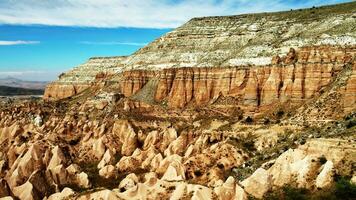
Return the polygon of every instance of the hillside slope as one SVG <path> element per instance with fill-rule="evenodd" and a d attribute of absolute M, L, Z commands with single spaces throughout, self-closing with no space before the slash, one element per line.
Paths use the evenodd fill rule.
<path fill-rule="evenodd" d="M 43 95 L 44 91 L 45 90 L 35 89 L 30 89 L 14 87 L 2 86 L 0 86 L 0 96 L 8 96 L 25 95 Z"/>
<path fill-rule="evenodd" d="M 194 18 L 185 24 L 161 37 L 127 57 L 110 58 L 90 59 L 88 63 L 84 64 L 65 74 L 47 87 L 44 98 L 50 100 L 61 99 L 75 95 L 100 82 L 104 89 L 115 93 L 119 93 L 138 101 L 148 102 L 155 105 L 167 105 L 169 109 L 184 108 L 190 106 L 197 107 L 216 104 L 218 99 L 225 102 L 225 106 L 234 107 L 239 107 L 248 112 L 263 112 L 272 105 L 290 103 L 297 106 L 321 94 L 322 89 L 330 86 L 338 74 L 348 65 L 353 65 L 356 51 L 356 15 L 356 2 L 331 6 L 283 12 L 242 15 L 235 16 Z M 354 103 L 356 99 L 353 87 L 346 87 L 345 95 Z M 341 105 L 348 113 L 355 106 L 352 102 L 350 110 L 350 105 Z M 135 93 L 148 93 L 152 94 L 149 99 Z M 144 87 L 151 80 L 155 80 L 155 84 Z"/>

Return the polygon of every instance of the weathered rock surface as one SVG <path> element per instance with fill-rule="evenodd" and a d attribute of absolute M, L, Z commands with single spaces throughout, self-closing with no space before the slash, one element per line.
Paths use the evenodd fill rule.
<path fill-rule="evenodd" d="M 241 16 L 194 18 L 182 26 L 151 43 L 130 56 L 126 57 L 93 58 L 86 63 L 65 74 L 57 81 L 49 85 L 45 95 L 45 99 L 59 99 L 77 94 L 95 82 L 95 78 L 117 83 L 116 90 L 129 97 L 145 102 L 154 103 L 168 102 L 169 108 L 182 108 L 190 104 L 199 106 L 214 102 L 221 96 L 235 97 L 238 104 L 254 108 L 275 103 L 283 103 L 289 100 L 298 102 L 309 99 L 320 94 L 322 88 L 331 83 L 339 71 L 354 60 L 356 40 L 355 30 L 351 28 L 356 21 L 353 15 L 354 3 L 337 6 L 318 9 L 317 17 L 300 20 L 301 15 L 296 11 L 281 13 L 246 15 Z M 354 80 L 346 86 L 346 97 L 354 101 L 353 89 Z M 116 72 L 116 76 L 104 76 Z M 334 14 L 333 9 L 338 10 Z"/>
<path fill-rule="evenodd" d="M 272 166 L 267 170 L 260 168 L 256 170 L 252 176 L 241 182 L 246 192 L 258 198 L 262 198 L 273 187 L 281 187 L 285 185 L 295 185 L 300 188 L 307 188 L 311 189 L 316 188 L 328 188 L 334 182 L 334 178 L 335 173 L 342 173 L 340 168 L 352 168 L 352 160 L 356 159 L 356 148 L 348 141 L 332 139 L 314 139 L 301 146 L 297 149 L 290 149 L 277 158 Z M 344 166 L 339 168 L 336 166 L 340 166 Z"/>
<path fill-rule="evenodd" d="M 44 98 L 49 100 L 54 99 L 61 99 L 69 97 L 78 94 L 93 85 L 94 82 L 97 81 L 102 80 L 114 74 L 118 70 L 121 63 L 127 57 L 121 56 L 115 57 L 95 57 L 91 58 L 85 63 L 76 67 L 68 72 L 60 75 L 58 80 L 52 83 L 47 86 L 45 91 Z"/>

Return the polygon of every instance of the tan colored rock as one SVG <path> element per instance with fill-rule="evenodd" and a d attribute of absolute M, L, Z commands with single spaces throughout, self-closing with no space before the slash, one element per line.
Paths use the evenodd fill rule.
<path fill-rule="evenodd" d="M 173 141 L 177 139 L 177 133 L 175 129 L 173 128 L 169 128 L 167 129 L 163 132 L 161 141 L 160 142 L 160 151 L 163 152 Z"/>
<path fill-rule="evenodd" d="M 108 179 L 110 178 L 114 178 L 118 175 L 117 170 L 113 165 L 107 165 L 105 166 L 99 170 L 99 175 L 103 177 Z"/>
<path fill-rule="evenodd" d="M 122 180 L 119 185 L 119 188 L 121 191 L 125 191 L 130 189 L 136 186 L 138 182 L 138 177 L 134 174 L 133 173 L 128 175 L 125 177 L 126 178 Z"/>
<path fill-rule="evenodd" d="M 181 181 L 185 180 L 185 173 L 183 165 L 179 162 L 172 162 L 167 169 L 162 178 L 162 180 L 169 181 Z"/>
<path fill-rule="evenodd" d="M 76 164 L 73 164 L 69 165 L 66 169 L 66 170 L 70 175 L 74 175 L 80 173 L 80 167 Z"/>
<path fill-rule="evenodd" d="M 291 164 L 291 169 L 292 175 L 296 178 L 295 182 L 296 182 L 298 187 L 303 188 L 311 188 L 313 185 L 313 180 L 316 176 L 318 172 L 318 170 L 320 166 L 318 162 L 316 162 L 318 158 L 316 157 L 311 156 L 307 155 L 306 157 L 301 160 L 295 162 Z"/>
<path fill-rule="evenodd" d="M 315 186 L 318 188 L 325 188 L 329 186 L 333 183 L 333 179 L 334 171 L 333 173 L 334 168 L 333 164 L 331 161 L 327 161 L 322 167 L 322 169 L 318 176 L 317 177 L 315 181 Z"/>
<path fill-rule="evenodd" d="M 272 176 L 273 178 L 273 185 L 280 186 L 282 186 L 291 182 L 292 182 L 292 174 L 293 176 L 291 164 L 298 161 L 303 159 L 306 155 L 304 151 L 297 149 L 294 150 L 290 149 L 282 154 L 282 155 L 278 157 L 273 166 L 268 170 Z"/>
<path fill-rule="evenodd" d="M 14 195 L 20 199 L 25 200 L 33 200 L 40 199 L 40 197 L 34 190 L 34 189 L 33 185 L 29 182 L 28 181 L 23 184 L 14 188 L 13 191 Z"/>
<path fill-rule="evenodd" d="M 107 189 L 106 189 L 104 190 L 103 190 L 87 194 L 82 195 L 77 198 L 79 200 L 97 199 L 104 200 L 120 200 L 120 199 L 116 194 L 116 193 Z"/>
<path fill-rule="evenodd" d="M 0 200 L 13 200 L 13 197 L 9 196 L 4 197 L 0 198 Z"/>
<path fill-rule="evenodd" d="M 61 192 L 55 193 L 49 196 L 47 200 L 64 200 L 70 198 L 70 196 L 74 195 L 75 194 L 73 190 L 69 188 L 65 187 L 67 188 L 64 188 Z"/>
<path fill-rule="evenodd" d="M 198 185 L 188 185 L 187 190 L 188 193 L 193 192 L 192 200 L 211 200 L 213 196 L 212 193 L 213 193 L 211 189 L 207 187 Z"/>
<path fill-rule="evenodd" d="M 81 187 L 85 188 L 89 188 L 91 186 L 90 182 L 88 178 L 88 175 L 84 172 L 82 172 L 76 175 L 76 183 Z"/>
<path fill-rule="evenodd" d="M 235 189 L 235 197 L 233 197 L 237 200 L 246 200 L 248 199 L 248 195 L 246 193 L 243 188 L 236 184 Z"/>
<path fill-rule="evenodd" d="M 160 139 L 160 135 L 159 135 L 158 131 L 151 131 L 151 133 L 150 131 L 144 141 L 143 150 L 145 150 L 151 148 L 151 147 L 156 145 L 156 143 L 158 143 Z"/>
<path fill-rule="evenodd" d="M 103 110 L 108 104 L 108 102 L 106 101 L 101 101 L 97 103 L 96 102 L 95 107 L 99 110 Z"/>
<path fill-rule="evenodd" d="M 21 157 L 19 156 L 11 167 L 9 171 L 7 181 L 11 187 L 15 186 L 22 182 L 23 180 L 27 180 L 30 176 L 35 170 L 41 169 L 42 164 L 43 152 L 42 147 L 41 147 L 37 144 L 32 144 L 28 149 L 26 153 Z"/>
<path fill-rule="evenodd" d="M 152 170 L 154 171 L 158 171 L 157 170 L 160 166 L 161 161 L 162 163 L 163 157 L 160 153 L 159 153 L 155 155 L 151 161 L 150 165 Z M 169 157 L 168 155 L 167 157 Z"/>
<path fill-rule="evenodd" d="M 187 184 L 181 183 L 183 184 L 179 184 L 173 192 L 170 198 L 170 200 L 178 200 L 183 199 L 181 198 L 185 195 L 187 188 Z"/>
<path fill-rule="evenodd" d="M 272 187 L 272 178 L 268 171 L 264 170 L 266 169 L 258 168 L 252 175 L 243 181 L 242 180 L 241 184 L 246 192 L 253 196 L 257 198 L 262 198 L 266 192 L 270 190 Z"/>
<path fill-rule="evenodd" d="M 161 161 L 157 169 L 156 168 L 156 173 L 159 174 L 164 174 L 167 170 L 167 169 L 171 163 L 176 162 L 181 163 L 182 161 L 182 157 L 179 157 L 181 156 L 174 154 L 176 155 L 172 155 L 165 158 Z"/>
<path fill-rule="evenodd" d="M 137 135 L 127 120 L 117 120 L 114 125 L 113 129 L 113 133 L 118 136 L 121 143 L 122 143 L 121 154 L 127 156 L 131 155 L 135 150 L 137 147 Z"/>
<path fill-rule="evenodd" d="M 105 153 L 106 148 L 102 138 L 100 138 L 93 143 L 93 147 L 94 155 L 98 158 L 100 159 Z"/>
<path fill-rule="evenodd" d="M 54 182 L 55 183 L 60 185 L 64 185 L 64 184 L 68 183 L 68 179 L 69 177 L 67 173 L 66 169 L 63 165 L 59 165 L 55 167 L 47 171 L 47 172 Z"/>
<path fill-rule="evenodd" d="M 57 146 L 56 147 L 52 149 L 52 157 L 48 165 L 47 169 L 51 170 L 52 169 L 59 165 L 64 164 L 66 163 L 66 159 L 61 149 Z"/>
<path fill-rule="evenodd" d="M 40 171 L 36 171 L 31 174 L 31 175 L 27 181 L 23 184 L 19 186 L 15 187 L 14 187 L 12 191 L 17 198 L 27 200 L 33 200 L 42 199 L 48 192 L 48 186 L 45 179 L 44 175 L 45 174 Z"/>
<path fill-rule="evenodd" d="M 175 154 L 179 155 L 183 156 L 182 155 L 185 151 L 187 144 L 187 138 L 185 134 L 181 134 L 179 137 L 172 142 L 171 142 L 167 148 L 164 152 L 165 157 L 166 156 L 169 156 Z"/>
<path fill-rule="evenodd" d="M 350 181 L 352 184 L 356 184 L 356 176 L 354 175 L 351 179 Z"/>
<path fill-rule="evenodd" d="M 97 167 L 99 168 L 97 169 L 100 169 L 104 167 L 108 164 L 113 164 L 111 163 L 115 160 L 114 155 L 114 153 L 109 149 L 108 148 L 102 158 Z"/>
<path fill-rule="evenodd" d="M 235 180 L 234 178 L 230 176 L 226 181 L 226 182 L 221 185 L 221 186 L 214 188 L 214 192 L 215 192 L 219 199 L 224 200 L 231 200 L 235 198 Z"/>

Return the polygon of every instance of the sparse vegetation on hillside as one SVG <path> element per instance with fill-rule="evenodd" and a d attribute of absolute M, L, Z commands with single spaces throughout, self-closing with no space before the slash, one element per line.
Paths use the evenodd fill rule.
<path fill-rule="evenodd" d="M 13 87 L 4 86 L 0 86 L 0 96 L 7 96 L 24 95 L 43 95 L 44 91 L 45 90 L 29 89 Z"/>

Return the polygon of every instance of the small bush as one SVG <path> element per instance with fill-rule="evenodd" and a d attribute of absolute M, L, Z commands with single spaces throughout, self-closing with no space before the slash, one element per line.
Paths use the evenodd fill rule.
<path fill-rule="evenodd" d="M 340 177 L 337 181 L 335 187 L 335 194 L 337 198 L 347 200 L 355 199 L 356 195 L 356 185 L 351 183 L 350 182 L 349 180 L 344 177 Z"/>
<path fill-rule="evenodd" d="M 253 120 L 249 115 L 245 120 L 246 123 L 252 123 L 253 121 Z"/>
<path fill-rule="evenodd" d="M 266 125 L 270 124 L 270 119 L 269 118 L 265 118 L 263 123 Z"/>
<path fill-rule="evenodd" d="M 283 189 L 283 190 L 285 197 L 286 200 L 304 200 L 308 199 L 307 196 L 307 190 L 302 188 L 296 188 L 288 186 L 285 186 Z"/>
<path fill-rule="evenodd" d="M 322 165 L 326 163 L 327 161 L 326 157 L 323 155 L 320 157 L 319 158 L 319 163 Z"/>
<path fill-rule="evenodd" d="M 348 129 L 353 127 L 356 126 L 356 119 L 354 118 L 352 119 L 351 119 L 346 122 L 346 126 Z"/>
<path fill-rule="evenodd" d="M 278 118 L 282 118 L 284 114 L 284 111 L 283 110 L 279 110 L 276 114 Z"/>
<path fill-rule="evenodd" d="M 304 200 L 309 199 L 308 196 L 308 190 L 301 188 L 297 188 L 287 185 L 278 190 L 273 191 L 267 194 L 266 195 L 264 199 L 269 200 L 278 200 L 282 199 L 287 200 Z"/>
<path fill-rule="evenodd" d="M 243 142 L 243 147 L 248 150 L 251 151 L 255 151 L 256 149 L 255 144 L 253 140 L 247 140 Z"/>

